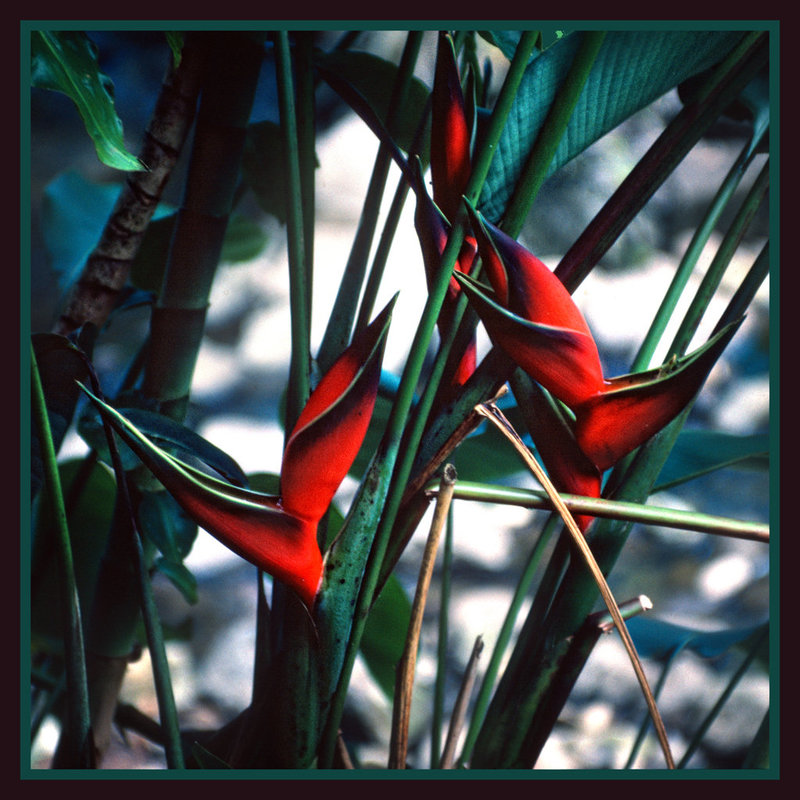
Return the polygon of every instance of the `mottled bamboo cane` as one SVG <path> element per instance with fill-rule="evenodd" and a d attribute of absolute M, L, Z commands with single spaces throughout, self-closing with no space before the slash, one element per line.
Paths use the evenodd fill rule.
<path fill-rule="evenodd" d="M 144 141 L 139 159 L 146 169 L 129 174 L 97 245 L 87 259 L 80 276 L 70 290 L 52 332 L 66 335 L 88 322 L 101 327 L 112 311 L 125 284 L 145 232 L 180 154 L 193 121 L 202 71 L 203 48 L 186 44 L 177 65 L 171 57 L 153 115 L 144 135 Z"/>

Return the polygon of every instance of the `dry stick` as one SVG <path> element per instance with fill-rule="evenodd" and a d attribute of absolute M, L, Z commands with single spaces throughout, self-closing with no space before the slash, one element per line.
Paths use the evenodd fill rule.
<path fill-rule="evenodd" d="M 393 712 L 393 716 L 389 760 L 389 769 L 405 769 L 408 741 L 408 734 L 415 667 L 423 615 L 440 536 L 448 515 L 456 478 L 455 468 L 448 463 L 444 468 L 430 531 L 421 563 L 415 596 L 412 606 L 410 623 L 404 651 L 398 666 Z"/>
<path fill-rule="evenodd" d="M 464 723 L 467 708 L 474 684 L 477 672 L 478 661 L 484 646 L 482 638 L 480 634 L 476 639 L 455 704 L 452 715 L 444 750 L 441 757 L 440 764 L 440 769 L 452 769 L 455 752 L 456 744 Z"/>
<path fill-rule="evenodd" d="M 546 474 L 503 414 L 495 405 L 482 403 L 476 407 L 476 411 L 491 421 L 512 443 L 549 496 L 585 561 L 596 582 L 605 603 L 613 619 L 630 659 L 643 693 L 669 769 L 675 769 L 675 764 L 671 752 L 664 725 L 634 645 L 616 602 L 600 569 L 588 545 L 570 512 Z"/>

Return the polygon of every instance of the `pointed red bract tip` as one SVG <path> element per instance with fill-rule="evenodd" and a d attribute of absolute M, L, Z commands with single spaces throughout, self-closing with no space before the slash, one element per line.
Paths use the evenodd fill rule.
<path fill-rule="evenodd" d="M 437 56 L 432 97 L 431 168 L 434 200 L 450 222 L 454 222 L 464 192 L 471 174 L 470 147 L 470 131 L 452 41 L 445 33 L 439 33 Z"/>
<path fill-rule="evenodd" d="M 281 471 L 281 496 L 284 509 L 300 518 L 318 522 L 327 510 L 332 498 L 351 466 L 362 444 L 370 422 L 379 386 L 383 348 L 393 301 L 372 323 L 361 331 L 324 376 L 310 397 L 286 444 Z"/>

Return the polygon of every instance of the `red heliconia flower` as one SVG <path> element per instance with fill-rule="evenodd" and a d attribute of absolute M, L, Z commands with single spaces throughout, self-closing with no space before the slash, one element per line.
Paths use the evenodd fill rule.
<path fill-rule="evenodd" d="M 554 486 L 558 491 L 582 496 L 599 498 L 601 493 L 602 477 L 600 470 L 590 461 L 578 444 L 572 424 L 553 400 L 534 384 L 530 393 L 524 398 L 528 404 L 525 415 L 535 442 L 536 449 Z M 595 517 L 577 514 L 573 518 L 584 534 Z"/>
<path fill-rule="evenodd" d="M 468 206 L 482 261 L 494 289 L 494 293 L 467 276 L 456 274 L 456 279 L 467 292 L 494 343 L 536 381 L 575 413 L 574 436 L 580 449 L 601 472 L 609 468 L 664 427 L 682 411 L 699 390 L 712 367 L 743 320 L 729 324 L 696 351 L 661 368 L 610 379 L 604 379 L 596 344 L 581 313 L 560 280 L 540 260 Z"/>
<path fill-rule="evenodd" d="M 368 326 L 359 333 L 318 384 L 301 413 L 284 449 L 280 479 L 280 496 L 272 496 L 237 487 L 199 471 L 156 446 L 124 416 L 85 390 L 107 421 L 189 515 L 201 527 L 232 550 L 293 589 L 310 610 L 314 607 L 323 572 L 323 557 L 316 539 L 318 526 L 340 484 L 350 468 L 366 435 L 377 395 L 386 333 L 394 301 Z"/>
<path fill-rule="evenodd" d="M 430 154 L 434 201 L 450 223 L 454 222 L 472 170 L 470 152 L 471 133 L 452 40 L 445 32 L 439 32 L 432 98 L 432 121 Z"/>
<path fill-rule="evenodd" d="M 490 335 L 528 374 L 571 408 L 603 391 L 605 384 L 597 346 L 584 318 L 561 281 L 537 258 L 498 228 L 482 218 L 470 205 L 466 203 L 482 262 L 500 305 L 495 304 L 472 281 L 470 295 Z M 548 357 L 542 358 L 542 351 L 547 351 Z"/>
<path fill-rule="evenodd" d="M 415 223 L 422 250 L 429 289 L 438 271 L 452 224 L 460 207 L 461 200 L 471 173 L 470 146 L 470 126 L 468 120 L 451 38 L 443 32 L 439 34 L 432 100 L 431 169 L 433 189 L 433 202 L 426 191 L 417 164 L 412 165 L 412 181 L 417 200 Z M 462 386 L 476 369 L 476 342 L 473 336 L 465 348 L 451 381 L 453 387 Z M 453 323 L 454 308 L 461 289 L 455 279 L 451 280 L 437 324 L 441 334 L 449 330 Z M 469 275 L 475 262 L 477 251 L 475 240 L 466 236 L 454 269 Z"/>

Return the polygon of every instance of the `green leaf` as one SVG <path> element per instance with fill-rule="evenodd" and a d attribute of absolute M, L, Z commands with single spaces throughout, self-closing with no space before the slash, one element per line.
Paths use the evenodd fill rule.
<path fill-rule="evenodd" d="M 702 658 L 714 658 L 747 640 L 761 629 L 761 625 L 714 631 L 705 631 L 677 625 L 649 616 L 641 616 L 628 620 L 627 626 L 641 657 L 666 660 L 679 650 L 686 649 L 693 651 Z"/>
<path fill-rule="evenodd" d="M 548 171 L 550 175 L 624 120 L 688 78 L 712 66 L 724 58 L 745 34 L 739 31 L 659 31 L 611 31 L 607 34 L 563 137 Z M 574 33 L 560 39 L 536 58 L 527 68 L 507 123 L 499 141 L 492 166 L 478 204 L 479 210 L 495 224 L 502 216 L 537 136 L 544 123 L 555 96 L 570 67 L 580 42 L 580 34 Z"/>
<path fill-rule="evenodd" d="M 172 584 L 179 590 L 188 603 L 192 604 L 196 604 L 198 599 L 196 579 L 189 569 L 181 562 L 162 557 L 157 559 L 154 566 L 169 579 Z"/>
<path fill-rule="evenodd" d="M 223 451 L 186 426 L 166 416 L 144 409 L 132 407 L 124 407 L 119 410 L 132 424 L 153 441 L 170 451 L 175 450 L 194 458 L 211 468 L 227 480 L 239 486 L 247 486 L 247 477 L 236 461 Z M 90 447 L 97 450 L 103 458 L 108 458 L 108 449 L 102 424 L 99 414 L 96 410 L 90 410 L 79 421 L 79 432 Z M 132 469 L 141 462 L 124 443 L 120 443 L 120 454 L 125 469 Z"/>
<path fill-rule="evenodd" d="M 391 699 L 394 694 L 396 666 L 402 655 L 410 622 L 411 610 L 410 601 L 396 576 L 390 575 L 383 589 L 371 609 L 360 645 L 361 653 L 370 672 L 387 697 Z"/>
<path fill-rule="evenodd" d="M 144 493 L 138 507 L 138 515 L 144 532 L 168 562 L 181 563 L 190 552 L 197 534 L 197 526 L 183 511 L 176 501 L 166 491 L 153 491 Z"/>
<path fill-rule="evenodd" d="M 337 50 L 329 53 L 315 52 L 315 63 L 351 84 L 364 98 L 385 126 L 398 68 L 396 64 L 369 53 L 350 50 L 345 51 Z M 389 129 L 393 139 L 400 148 L 407 152 L 411 147 L 430 93 L 428 87 L 415 77 L 410 84 L 406 98 L 395 119 L 395 124 Z M 424 162 L 427 158 L 425 146 L 419 153 Z M 427 136 L 422 139 L 427 144 Z"/>
<path fill-rule="evenodd" d="M 98 157 L 104 164 L 117 169 L 129 171 L 139 171 L 143 168 L 138 159 L 127 150 L 124 144 L 122 124 L 114 109 L 113 86 L 109 78 L 99 71 L 96 48 L 85 33 L 77 31 L 33 31 L 31 43 L 32 60 L 31 77 L 33 86 L 64 93 L 74 102 L 82 118 L 87 131 L 94 143 Z"/>
<path fill-rule="evenodd" d="M 757 469 L 767 469 L 769 465 L 769 438 L 767 434 L 759 434 L 743 436 L 722 432 L 694 429 L 689 429 L 680 433 L 667 461 L 661 471 L 653 492 L 662 491 L 719 469 L 732 466 Z"/>

